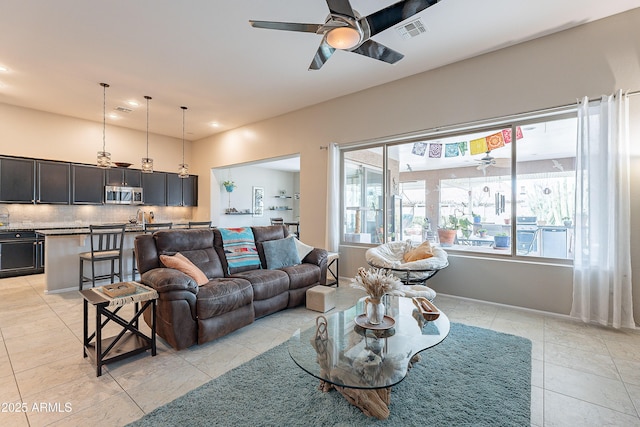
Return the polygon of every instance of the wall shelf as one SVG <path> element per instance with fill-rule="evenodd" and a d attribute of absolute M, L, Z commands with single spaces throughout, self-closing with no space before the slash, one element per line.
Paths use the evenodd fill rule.
<path fill-rule="evenodd" d="M 292 197 L 292 196 L 276 195 L 278 196 L 274 196 L 274 198 L 285 199 L 291 199 Z"/>
<path fill-rule="evenodd" d="M 251 212 L 225 212 L 225 215 L 253 215 L 253 213 Z"/>
<path fill-rule="evenodd" d="M 269 210 L 274 211 L 290 211 L 294 209 L 290 208 L 269 208 Z"/>

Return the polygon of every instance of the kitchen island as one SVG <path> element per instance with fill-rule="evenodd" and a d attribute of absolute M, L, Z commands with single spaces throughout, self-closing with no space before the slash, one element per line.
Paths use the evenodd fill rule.
<path fill-rule="evenodd" d="M 79 277 L 79 254 L 83 252 L 91 252 L 89 227 L 81 227 L 79 228 L 42 229 L 35 230 L 37 234 L 44 237 L 45 246 L 44 265 L 45 293 L 53 293 L 64 292 L 78 289 Z M 132 267 L 133 257 L 132 253 L 135 236 L 143 233 L 143 227 L 135 225 L 126 229 L 123 245 L 123 266 L 124 274 L 122 281 L 129 280 Z M 103 274 L 107 272 L 108 266 L 104 263 L 96 264 L 97 274 Z M 86 268 L 90 268 L 87 264 Z"/>

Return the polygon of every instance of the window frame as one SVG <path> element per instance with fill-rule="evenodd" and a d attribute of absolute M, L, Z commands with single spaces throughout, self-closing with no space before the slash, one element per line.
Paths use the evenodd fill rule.
<path fill-rule="evenodd" d="M 516 135 L 517 128 L 549 121 L 577 118 L 577 106 L 566 106 L 553 108 L 488 120 L 432 129 L 409 134 L 403 134 L 377 139 L 357 142 L 340 146 L 340 182 L 341 186 L 340 205 L 340 245 L 368 247 L 373 247 L 377 244 L 346 242 L 345 237 L 345 161 L 353 161 L 345 158 L 345 154 L 354 151 L 376 148 L 382 148 L 382 190 L 383 240 L 387 242 L 388 230 L 387 217 L 390 200 L 389 148 L 396 146 L 418 142 L 430 142 L 438 139 L 465 136 L 471 133 L 478 133 L 492 131 L 499 127 L 504 129 L 510 127 L 512 131 L 512 135 Z M 517 254 L 517 244 L 511 244 L 510 251 L 497 254 L 459 250 L 452 248 L 446 248 L 447 252 L 457 255 L 478 258 L 493 258 L 505 260 L 514 260 L 533 263 L 573 265 L 573 258 L 545 258 L 541 256 L 523 255 Z M 510 147 L 511 151 L 510 177 L 511 181 L 510 226 L 511 236 L 517 237 L 516 225 L 518 192 L 517 143 L 512 143 Z"/>

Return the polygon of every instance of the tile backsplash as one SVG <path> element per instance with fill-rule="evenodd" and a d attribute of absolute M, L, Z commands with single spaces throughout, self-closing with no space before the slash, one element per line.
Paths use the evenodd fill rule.
<path fill-rule="evenodd" d="M 55 205 L 43 204 L 39 205 L 23 204 L 0 204 L 0 210 L 8 209 L 9 213 L 9 228 L 31 228 L 41 226 L 65 227 L 72 226 L 86 226 L 90 224 L 127 222 L 131 218 L 135 218 L 138 209 L 143 210 L 148 218 L 148 213 L 153 212 L 154 222 L 164 222 L 185 223 L 192 219 L 192 207 L 137 206 L 105 205 Z"/>

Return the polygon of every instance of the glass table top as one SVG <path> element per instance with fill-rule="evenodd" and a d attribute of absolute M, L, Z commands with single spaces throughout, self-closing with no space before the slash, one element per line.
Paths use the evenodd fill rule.
<path fill-rule="evenodd" d="M 353 388 L 371 389 L 390 387 L 400 382 L 406 375 L 413 356 L 442 342 L 450 331 L 450 321 L 442 311 L 435 321 L 425 321 L 414 305 L 410 298 L 390 296 L 385 296 L 383 300 L 386 308 L 386 315 L 391 317 L 395 322 L 390 329 L 380 330 L 364 328 L 356 323 L 356 318 L 365 311 L 364 297 L 356 305 L 345 311 L 323 316 L 327 319 L 326 334 L 319 333 L 325 330 L 324 326 L 320 325 L 320 332 L 315 326 L 303 331 L 297 330 L 288 342 L 288 349 L 291 357 L 300 368 L 319 379 L 338 386 Z"/>

